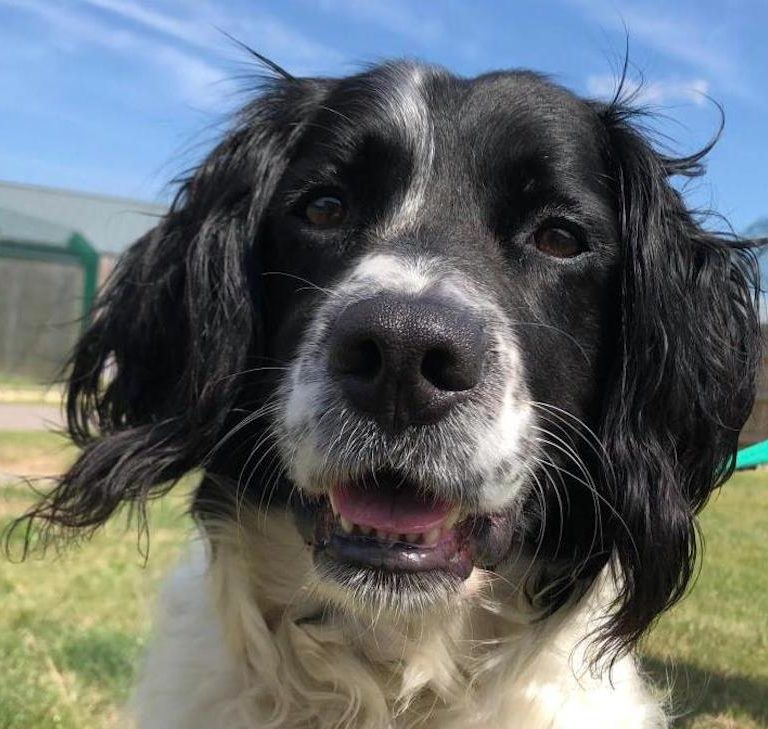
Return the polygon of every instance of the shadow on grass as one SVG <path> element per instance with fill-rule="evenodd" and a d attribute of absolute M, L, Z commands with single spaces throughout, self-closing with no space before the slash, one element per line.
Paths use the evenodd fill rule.
<path fill-rule="evenodd" d="M 737 674 L 730 675 L 703 669 L 690 663 L 678 662 L 670 663 L 644 655 L 642 662 L 643 666 L 657 686 L 672 688 L 672 713 L 679 718 L 673 726 L 685 728 L 704 715 L 745 714 L 757 722 L 768 725 L 768 682 Z"/>
<path fill-rule="evenodd" d="M 64 668 L 75 672 L 85 682 L 121 695 L 126 694 L 131 684 L 135 664 L 140 652 L 142 643 L 136 636 L 117 631 L 102 629 L 91 629 L 74 634 L 65 640 L 56 652 L 59 664 Z"/>

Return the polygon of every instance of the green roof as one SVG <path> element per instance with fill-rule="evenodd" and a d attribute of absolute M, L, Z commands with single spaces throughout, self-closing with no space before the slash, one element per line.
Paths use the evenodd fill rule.
<path fill-rule="evenodd" d="M 0 208 L 0 241 L 8 241 L 18 243 L 25 243 L 42 244 L 55 247 L 67 248 L 76 231 L 48 221 L 11 210 Z"/>
<path fill-rule="evenodd" d="M 154 227 L 167 211 L 166 205 L 122 198 L 9 182 L 0 180 L 0 208 L 45 221 L 81 233 L 99 252 L 118 255 L 150 229 Z"/>
<path fill-rule="evenodd" d="M 79 232 L 46 220 L 15 211 L 0 208 L 0 258 L 23 260 L 79 266 L 83 271 L 83 306 L 84 322 L 87 321 L 95 295 L 98 275 L 99 253 Z"/>

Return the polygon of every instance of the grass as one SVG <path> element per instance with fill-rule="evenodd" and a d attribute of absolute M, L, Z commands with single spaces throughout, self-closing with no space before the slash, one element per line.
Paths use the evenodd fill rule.
<path fill-rule="evenodd" d="M 44 404 L 59 405 L 62 400 L 62 388 L 61 384 L 43 383 L 28 377 L 0 372 L 0 403 L 7 403 Z"/>
<path fill-rule="evenodd" d="M 116 521 L 78 549 L 18 564 L 0 560 L 0 666 L 0 729 L 94 729 L 115 726 L 120 705 L 128 695 L 149 628 L 152 598 L 161 576 L 180 553 L 190 534 L 191 523 L 184 513 L 188 488 L 183 486 L 152 506 L 152 557 L 145 566 L 137 550 L 136 534 Z M 663 685 L 672 680 L 675 712 L 682 715 L 676 725 L 688 729 L 768 729 L 768 571 L 765 566 L 768 546 L 768 474 L 738 474 L 704 512 L 702 523 L 707 545 L 704 567 L 690 597 L 664 616 L 644 646 L 644 663 L 653 677 Z M 0 473 L 53 473 L 65 466 L 75 453 L 59 436 L 42 433 L 0 433 Z M 0 486 L 0 528 L 30 503 L 28 489 L 17 481 Z"/>
<path fill-rule="evenodd" d="M 689 597 L 664 616 L 646 644 L 647 666 L 659 679 L 668 674 L 673 683 L 676 712 L 686 714 L 678 725 L 700 729 L 765 729 L 768 725 L 768 569 L 768 475 L 764 472 L 744 472 L 735 476 L 711 502 L 702 514 L 702 530 L 705 540 L 705 554 L 701 574 Z"/>
<path fill-rule="evenodd" d="M 76 453 L 75 447 L 63 436 L 56 433 L 46 432 L 0 431 L 0 474 L 23 474 L 27 476 L 49 476 L 60 472 L 74 457 Z"/>
<path fill-rule="evenodd" d="M 0 371 L 0 387 L 6 386 L 21 387 L 37 387 L 41 385 L 35 378 L 23 375 Z"/>
<path fill-rule="evenodd" d="M 116 726 L 119 708 L 125 701 L 149 630 L 152 596 L 160 579 L 179 554 L 191 531 L 191 522 L 185 514 L 187 488 L 182 483 L 178 491 L 152 505 L 152 559 L 145 564 L 137 549 L 136 533 L 117 519 L 84 545 L 59 555 L 52 553 L 17 563 L 0 558 L 0 677 L 0 729 L 91 729 Z M 74 450 L 59 436 L 47 433 L 0 432 L 0 473 L 56 473 L 74 457 Z M 18 481 L 0 485 L 0 531 L 31 503 L 29 487 Z M 18 552 L 20 538 L 11 539 L 11 550 Z"/>

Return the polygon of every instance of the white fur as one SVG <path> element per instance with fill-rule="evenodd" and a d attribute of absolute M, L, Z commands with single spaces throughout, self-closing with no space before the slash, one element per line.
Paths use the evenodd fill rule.
<path fill-rule="evenodd" d="M 592 675 L 586 668 L 584 639 L 600 616 L 606 588 L 596 588 L 582 603 L 537 622 L 517 595 L 488 574 L 475 570 L 452 605 L 413 621 L 395 615 L 365 616 L 350 609 L 349 596 L 337 594 L 317 581 L 310 554 L 287 516 L 274 515 L 245 523 L 239 532 L 231 526 L 213 533 L 214 551 L 197 549 L 169 580 L 161 601 L 161 619 L 148 655 L 134 705 L 140 729 L 332 729 L 466 729 L 473 726 L 488 729 L 659 729 L 667 726 L 663 713 L 646 689 L 631 658 L 622 658 L 615 666 L 611 678 Z"/>
<path fill-rule="evenodd" d="M 391 81 L 382 97 L 387 112 L 397 129 L 405 133 L 413 158 L 413 174 L 399 206 L 382 227 L 380 232 L 384 237 L 398 234 L 412 226 L 425 202 L 427 190 L 431 180 L 435 150 L 434 129 L 429 109 L 423 94 L 424 71 L 417 66 L 390 68 Z"/>

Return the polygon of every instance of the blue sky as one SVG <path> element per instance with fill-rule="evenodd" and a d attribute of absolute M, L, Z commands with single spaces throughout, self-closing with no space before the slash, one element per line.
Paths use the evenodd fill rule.
<path fill-rule="evenodd" d="M 251 0 L 0 0 L 0 179 L 64 187 L 151 200 L 168 199 L 168 181 L 198 159 L 226 120 L 226 112 L 240 102 L 253 64 L 220 31 L 225 30 L 297 74 L 347 74 L 369 61 L 404 55 L 442 64 L 465 76 L 501 67 L 529 67 L 545 72 L 579 93 L 603 98 L 612 94 L 628 33 L 633 74 L 646 80 L 641 99 L 664 114 L 657 128 L 674 139 L 676 149 L 689 153 L 706 142 L 719 125 L 718 113 L 708 95 L 726 107 L 725 136 L 710 157 L 709 176 L 689 189 L 692 202 L 724 212 L 738 231 L 768 212 L 768 4 L 765 0 L 702 0 L 623 2 L 607 0 L 501 1 L 440 0 L 285 0 L 270 3 Z"/>

